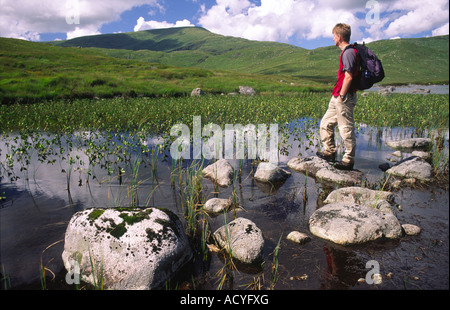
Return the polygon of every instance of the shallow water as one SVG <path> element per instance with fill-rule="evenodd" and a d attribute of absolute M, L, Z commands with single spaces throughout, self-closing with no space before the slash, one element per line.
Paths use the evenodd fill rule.
<path fill-rule="evenodd" d="M 449 94 L 449 85 L 415 85 L 411 84 L 411 85 L 398 86 L 394 86 L 393 93 L 424 93 L 424 91 L 429 91 L 430 94 Z M 369 91 L 373 91 L 377 92 L 387 87 L 381 86 L 374 86 L 374 87 L 368 90 Z"/>
<path fill-rule="evenodd" d="M 422 230 L 420 235 L 393 241 L 378 241 L 359 246 L 341 247 L 312 236 L 312 240 L 304 245 L 298 245 L 285 238 L 293 229 L 309 234 L 307 221 L 331 189 L 300 173 L 293 172 L 291 177 L 276 192 L 255 182 L 252 176 L 256 168 L 250 161 L 244 161 L 241 176 L 236 180 L 235 189 L 242 210 L 228 212 L 226 220 L 223 215 L 208 220 L 213 231 L 235 216 L 250 218 L 263 232 L 265 240 L 264 265 L 252 268 L 238 267 L 238 270 L 230 271 L 224 284 L 223 289 L 246 289 L 247 285 L 259 279 L 265 290 L 275 283 L 276 290 L 312 289 L 448 289 L 449 269 L 448 230 L 449 210 L 448 189 L 436 188 L 404 188 L 396 193 L 396 202 L 403 207 L 398 216 L 400 222 L 418 225 Z M 152 170 L 150 157 L 140 164 L 138 176 L 133 176 L 131 169 L 121 162 L 117 163 L 124 171 L 120 177 L 116 173 L 109 175 L 108 170 L 100 165 L 90 166 L 85 146 L 73 147 L 72 152 L 51 163 L 52 157 L 40 162 L 34 153 L 29 163 L 15 164 L 14 171 L 20 178 L 11 183 L 10 177 L 3 169 L 0 193 L 6 193 L 0 207 L 0 260 L 2 276 L 8 280 L 12 288 L 41 289 L 40 274 L 40 261 L 46 269 L 47 287 L 53 289 L 75 289 L 64 282 L 65 271 L 61 259 L 65 229 L 72 215 L 84 208 L 125 206 L 130 204 L 130 183 L 139 179 L 138 205 L 169 208 L 183 218 L 177 177 L 173 187 L 171 181 L 172 162 L 170 158 L 159 155 L 155 174 Z M 374 185 L 383 180 L 384 174 L 378 167 L 394 151 L 385 145 L 386 140 L 415 136 L 413 129 L 384 129 L 377 134 L 377 130 L 360 125 L 357 137 L 356 169 L 365 173 L 368 183 Z M 279 166 L 286 168 L 289 159 L 300 154 L 308 157 L 316 152 L 318 135 L 308 138 L 302 133 L 290 137 L 287 142 L 289 154 L 281 154 Z M 212 253 L 207 270 L 199 270 L 199 266 L 188 266 L 188 270 L 195 269 L 196 289 L 218 289 L 219 277 L 215 275 L 223 266 L 222 258 Z M 357 282 L 371 270 L 366 267 L 366 263 L 373 260 L 379 264 L 383 282 L 377 285 Z M 213 197 L 228 198 L 232 195 L 233 187 L 219 189 L 218 195 L 211 181 L 203 179 L 203 191 L 205 200 Z M 272 281 L 273 252 L 281 236 L 277 282 Z M 0 141 L 0 162 L 6 162 L 7 142 L 12 143 L 13 137 Z M 188 275 L 184 284 L 192 289 L 192 277 Z M 158 139 L 149 138 L 146 144 L 152 146 Z M 237 169 L 241 163 L 234 159 L 231 164 Z M 184 167 L 190 166 L 190 162 L 185 160 Z M 69 157 L 77 159 L 70 163 Z M 129 163 L 136 163 L 132 157 Z M 53 272 L 56 280 L 51 280 Z"/>

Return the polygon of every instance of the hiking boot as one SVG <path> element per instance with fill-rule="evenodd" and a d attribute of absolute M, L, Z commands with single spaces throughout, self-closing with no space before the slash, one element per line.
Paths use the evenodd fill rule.
<path fill-rule="evenodd" d="M 354 164 L 355 163 L 349 163 L 341 161 L 337 162 L 334 165 L 335 168 L 340 170 L 344 170 L 348 171 L 353 170 Z"/>
<path fill-rule="evenodd" d="M 316 153 L 317 157 L 318 157 L 325 160 L 329 162 L 335 162 L 336 156 L 336 154 L 334 153 L 330 153 L 326 151 L 324 152 L 318 152 Z"/>

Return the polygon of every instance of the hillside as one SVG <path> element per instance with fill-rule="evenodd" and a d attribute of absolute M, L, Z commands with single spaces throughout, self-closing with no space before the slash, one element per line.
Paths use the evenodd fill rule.
<path fill-rule="evenodd" d="M 208 69 L 233 70 L 240 72 L 263 74 L 280 74 L 304 78 L 320 82 L 331 83 L 335 80 L 336 73 L 335 68 L 340 51 L 334 46 L 309 50 L 282 43 L 253 41 L 232 37 L 227 37 L 212 33 L 202 28 L 187 27 L 183 28 L 160 29 L 135 32 L 92 36 L 76 38 L 68 41 L 52 42 L 60 46 L 102 48 L 98 52 L 110 56 L 165 64 L 183 67 L 198 67 Z M 429 38 L 385 40 L 374 42 L 367 45 L 382 59 L 387 76 L 382 84 L 433 83 L 449 83 L 449 35 Z"/>
<path fill-rule="evenodd" d="M 125 96 L 176 96 L 189 94 L 194 88 L 201 87 L 204 91 L 212 93 L 226 93 L 236 91 L 240 85 L 250 86 L 262 93 L 291 93 L 329 90 L 336 78 L 336 64 L 340 50 L 333 46 L 308 50 L 286 44 L 253 41 L 214 34 L 202 28 L 175 28 L 116 34 L 82 37 L 67 41 L 39 43 L 13 39 L 0 38 L 0 102 L 5 103 L 20 101 L 24 102 L 62 98 L 83 98 Z M 369 47 L 382 59 L 387 76 L 382 84 L 433 83 L 449 83 L 449 45 L 448 36 L 437 37 L 416 39 L 388 40 L 370 43 Z"/>
<path fill-rule="evenodd" d="M 65 98 L 108 98 L 116 96 L 144 96 L 148 97 L 159 96 L 177 96 L 188 95 L 194 88 L 201 87 L 205 92 L 218 93 L 226 93 L 235 91 L 242 85 L 254 87 L 258 92 L 288 92 L 321 91 L 327 89 L 323 85 L 302 79 L 275 75 L 270 76 L 229 71 L 198 68 L 178 67 L 147 61 L 117 58 L 108 55 L 111 50 L 67 47 L 60 47 L 47 44 L 14 39 L 0 38 L 0 103 L 27 102 Z M 280 79 L 288 79 L 295 84 L 280 83 Z"/>

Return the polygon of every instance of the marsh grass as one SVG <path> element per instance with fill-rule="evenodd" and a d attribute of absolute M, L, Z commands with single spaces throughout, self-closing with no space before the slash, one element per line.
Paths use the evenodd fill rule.
<path fill-rule="evenodd" d="M 330 98 L 329 94 L 312 93 L 293 96 L 265 96 L 243 97 L 215 96 L 172 98 L 137 98 L 133 99 L 121 98 L 100 100 L 46 101 L 30 105 L 17 104 L 11 105 L 0 105 L 0 132 L 32 132 L 41 131 L 67 134 L 71 134 L 75 131 L 149 133 L 166 135 L 175 124 L 184 124 L 193 129 L 193 116 L 200 116 L 203 124 L 213 123 L 222 126 L 226 124 L 276 124 L 285 125 L 304 118 L 315 120 L 321 119 L 325 112 Z M 448 95 L 416 95 L 396 94 L 388 97 L 372 94 L 359 100 L 355 112 L 355 123 L 378 127 L 411 127 L 419 129 L 436 128 L 449 128 L 449 106 Z M 311 147 L 318 143 L 315 134 L 314 123 L 305 127 L 310 130 L 304 132 L 312 142 Z"/>
<path fill-rule="evenodd" d="M 55 245 L 59 243 L 64 241 L 65 240 L 60 240 L 53 243 L 48 246 L 41 252 L 40 261 L 40 277 L 42 290 L 47 290 L 47 272 L 51 274 L 52 276 L 52 281 L 56 277 L 54 272 L 47 267 L 44 263 L 43 257 L 46 251 Z"/>
<path fill-rule="evenodd" d="M 185 169 L 184 178 L 184 182 L 181 191 L 182 198 L 183 204 L 183 212 L 185 215 L 187 230 L 188 235 L 194 238 L 197 232 L 198 219 L 198 215 L 202 212 L 201 208 L 203 205 L 203 196 L 202 179 L 203 161 L 192 161 L 191 165 Z"/>

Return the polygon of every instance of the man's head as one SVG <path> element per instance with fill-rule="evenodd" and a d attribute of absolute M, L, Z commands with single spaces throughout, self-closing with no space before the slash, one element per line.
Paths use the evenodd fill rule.
<path fill-rule="evenodd" d="M 337 47 L 342 42 L 348 43 L 350 42 L 351 32 L 351 28 L 349 25 L 340 23 L 333 28 L 334 41 Z"/>

